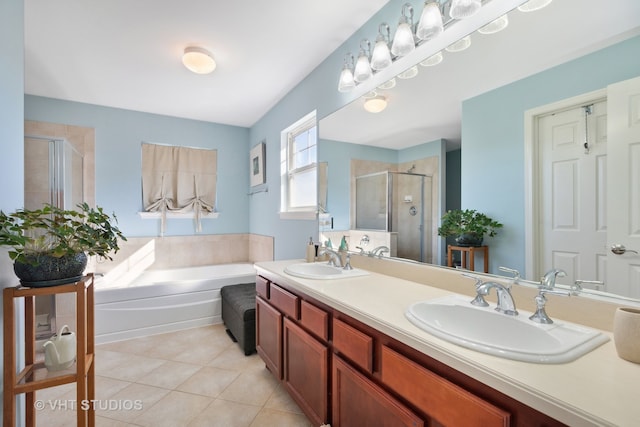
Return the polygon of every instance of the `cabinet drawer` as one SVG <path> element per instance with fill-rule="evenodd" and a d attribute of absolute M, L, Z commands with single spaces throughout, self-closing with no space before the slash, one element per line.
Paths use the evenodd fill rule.
<path fill-rule="evenodd" d="M 257 294 L 264 298 L 266 300 L 270 299 L 269 298 L 269 281 L 264 278 L 260 276 L 256 276 L 256 290 Z"/>
<path fill-rule="evenodd" d="M 280 310 L 285 315 L 298 321 L 300 308 L 299 298 L 295 295 L 280 287 L 273 283 L 271 283 L 269 287 L 269 300 L 272 305 Z"/>
<path fill-rule="evenodd" d="M 387 347 L 382 345 L 381 360 L 381 381 L 436 421 L 444 425 L 488 427 L 508 426 L 510 422 L 510 414 L 496 407 L 477 396 L 439 376 Z"/>
<path fill-rule="evenodd" d="M 362 368 L 371 373 L 373 372 L 373 338 L 349 325 L 339 320 L 334 318 L 333 323 L 333 345 L 335 350 Z"/>
<path fill-rule="evenodd" d="M 300 323 L 311 332 L 320 338 L 326 341 L 328 340 L 329 314 L 323 310 L 316 307 L 306 301 L 302 300 L 301 302 Z"/>

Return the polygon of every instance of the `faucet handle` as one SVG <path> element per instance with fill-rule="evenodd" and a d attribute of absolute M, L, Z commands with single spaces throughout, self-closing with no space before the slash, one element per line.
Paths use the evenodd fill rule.
<path fill-rule="evenodd" d="M 351 259 L 351 254 L 347 252 L 345 255 L 344 267 L 342 268 L 345 270 L 353 270 L 353 268 L 350 263 Z"/>
<path fill-rule="evenodd" d="M 596 290 L 601 290 L 600 286 L 601 287 L 605 286 L 603 281 L 591 280 L 575 280 L 573 285 L 571 287 L 571 294 L 575 296 L 579 294 L 583 289 L 582 283 L 583 284 L 589 284 L 594 285 L 596 286 Z"/>
<path fill-rule="evenodd" d="M 547 300 L 545 296 L 546 294 L 550 294 L 562 296 L 571 296 L 571 292 L 551 289 L 547 289 L 540 287 L 538 295 L 535 297 L 536 307 L 536 312 L 528 318 L 537 323 L 546 324 L 550 324 L 554 323 L 552 319 L 548 316 L 545 309 Z"/>
<path fill-rule="evenodd" d="M 473 279 L 477 282 L 475 284 L 476 292 L 476 296 L 471 302 L 472 305 L 481 307 L 485 307 L 490 306 L 483 297 L 488 294 L 488 289 L 480 288 L 483 283 L 482 279 L 468 274 L 462 273 L 461 275 L 465 277 Z"/>
<path fill-rule="evenodd" d="M 507 267 L 499 266 L 498 268 L 499 270 L 504 272 L 511 273 L 513 276 L 513 284 L 517 284 L 519 281 L 521 277 L 520 273 L 518 270 L 509 268 Z M 509 284 L 509 289 L 511 285 L 512 284 Z"/>

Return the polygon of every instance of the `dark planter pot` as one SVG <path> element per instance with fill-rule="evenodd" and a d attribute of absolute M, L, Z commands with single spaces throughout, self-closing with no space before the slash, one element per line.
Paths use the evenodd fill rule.
<path fill-rule="evenodd" d="M 24 286 L 39 287 L 52 286 L 64 283 L 68 283 L 80 279 L 87 265 L 87 256 L 84 252 L 60 257 L 55 257 L 43 254 L 31 255 L 27 256 L 28 263 L 14 262 L 14 272 Z"/>
<path fill-rule="evenodd" d="M 475 247 L 482 246 L 483 236 L 479 236 L 475 234 L 465 233 L 467 234 L 462 234 L 456 237 L 456 243 L 460 246 L 471 247 Z"/>

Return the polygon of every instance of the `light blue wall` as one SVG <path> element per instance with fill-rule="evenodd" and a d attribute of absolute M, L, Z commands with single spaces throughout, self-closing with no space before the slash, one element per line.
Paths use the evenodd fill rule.
<path fill-rule="evenodd" d="M 524 112 L 530 109 L 603 88 L 611 83 L 631 78 L 640 74 L 640 36 L 629 40 L 465 101 L 462 106 L 462 152 L 461 167 L 462 207 L 482 211 L 504 224 L 504 229 L 491 241 L 490 270 L 494 273 L 500 265 L 518 269 L 525 274 L 524 211 Z"/>
<path fill-rule="evenodd" d="M 141 142 L 177 145 L 218 150 L 217 168 L 217 209 L 220 213 L 219 219 L 202 221 L 202 234 L 245 233 L 249 231 L 249 164 L 248 160 L 249 144 L 249 130 L 245 128 L 106 107 L 33 96 L 25 96 L 25 119 L 94 128 L 96 140 L 96 203 L 108 212 L 115 212 L 121 229 L 126 236 L 158 236 L 160 231 L 159 220 L 142 220 L 137 213 L 142 210 L 141 184 Z M 195 234 L 193 221 L 188 219 L 168 219 L 165 235 L 186 235 Z"/>

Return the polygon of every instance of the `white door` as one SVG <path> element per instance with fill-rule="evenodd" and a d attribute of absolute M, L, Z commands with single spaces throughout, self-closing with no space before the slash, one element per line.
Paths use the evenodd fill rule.
<path fill-rule="evenodd" d="M 609 111 L 608 184 L 608 205 L 607 214 L 609 222 L 608 235 L 608 245 L 623 245 L 628 251 L 617 255 L 610 251 L 608 258 L 607 291 L 638 298 L 640 294 L 640 255 L 629 250 L 640 251 L 640 77 L 610 85 L 607 89 Z"/>
<path fill-rule="evenodd" d="M 607 101 L 601 100 L 578 105 L 539 117 L 537 130 L 540 167 L 539 245 L 538 250 L 539 268 L 538 277 L 553 267 L 567 271 L 567 277 L 558 278 L 558 283 L 571 284 L 577 279 L 604 281 L 606 277 L 607 239 L 606 202 L 607 140 Z"/>

